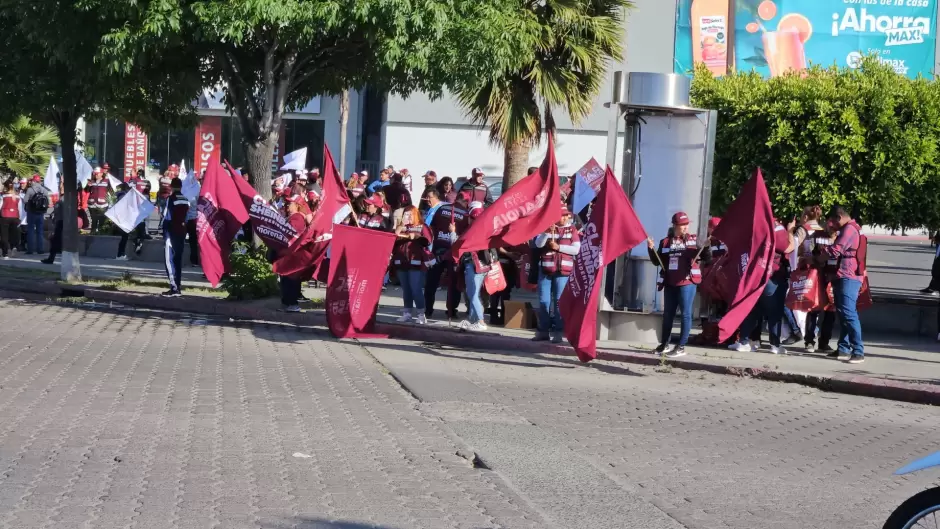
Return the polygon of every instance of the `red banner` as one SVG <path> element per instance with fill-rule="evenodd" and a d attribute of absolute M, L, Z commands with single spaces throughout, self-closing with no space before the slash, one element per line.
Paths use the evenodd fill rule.
<path fill-rule="evenodd" d="M 197 176 L 208 168 L 210 161 L 220 162 L 221 158 L 221 146 L 222 122 L 220 117 L 211 116 L 202 118 L 195 131 L 195 163 L 194 171 Z"/>
<path fill-rule="evenodd" d="M 248 212 L 254 232 L 265 244 L 269 248 L 278 252 L 286 250 L 298 235 L 295 229 L 279 211 L 264 200 L 244 178 L 233 178 L 232 180 L 236 187 Z M 226 160 L 225 165 L 233 175 L 235 171 Z"/>
<path fill-rule="evenodd" d="M 547 154 L 539 170 L 518 182 L 505 192 L 473 222 L 468 230 L 453 244 L 452 251 L 454 259 L 459 259 L 462 252 L 470 252 L 492 248 L 515 246 L 527 242 L 556 223 L 561 217 L 561 199 L 558 170 L 556 161 L 553 136 L 549 133 Z"/>
<path fill-rule="evenodd" d="M 138 168 L 146 168 L 148 160 L 148 145 L 146 133 L 136 125 L 126 122 L 125 129 L 124 181 L 135 175 Z"/>
<path fill-rule="evenodd" d="M 333 229 L 329 275 L 326 297 L 326 315 L 331 334 L 338 338 L 365 337 L 372 331 L 379 300 L 382 292 L 382 285 L 396 236 L 390 233 L 336 224 Z"/>
<path fill-rule="evenodd" d="M 575 349 L 581 362 L 587 362 L 596 358 L 597 307 L 599 300 L 601 282 L 596 279 L 606 266 L 647 238 L 647 235 L 632 206 L 612 171 L 607 167 L 599 196 L 589 219 L 582 232 L 580 249 L 572 272 L 558 304 L 563 319 L 565 336 Z"/>
<path fill-rule="evenodd" d="M 218 285 L 222 275 L 228 270 L 232 242 L 235 236 L 248 219 L 249 215 L 236 188 L 231 175 L 217 163 L 211 163 L 208 168 L 202 185 L 198 202 L 197 230 L 201 264 L 207 278 L 214 288 Z"/>

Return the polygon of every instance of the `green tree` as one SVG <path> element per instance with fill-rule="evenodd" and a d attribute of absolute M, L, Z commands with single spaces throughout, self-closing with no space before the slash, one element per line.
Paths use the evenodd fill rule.
<path fill-rule="evenodd" d="M 79 117 L 91 118 L 104 115 L 119 117 L 146 127 L 156 123 L 184 123 L 196 115 L 191 103 L 202 85 L 200 70 L 201 62 L 198 56 L 175 53 L 176 43 L 166 41 L 160 49 L 140 50 L 133 65 L 119 69 L 100 60 L 105 36 L 124 26 L 127 22 L 108 8 L 92 9 L 81 2 L 63 2 L 56 0 L 0 0 L 0 76 L 0 93 L 3 97 L 2 111 L 20 113 L 56 127 L 61 145 L 64 193 L 63 212 L 64 218 L 62 278 L 68 280 L 82 279 L 78 256 L 76 146 L 76 130 Z"/>
<path fill-rule="evenodd" d="M 8 124 L 0 125 L 0 174 L 6 173 L 22 177 L 28 177 L 44 170 L 58 143 L 58 138 L 54 129 L 50 127 L 34 121 L 24 116 L 20 116 Z"/>
<path fill-rule="evenodd" d="M 735 197 L 743 183 L 757 167 L 762 167 L 776 215 L 791 215 L 814 203 L 826 208 L 837 203 L 853 208 L 865 223 L 904 227 L 918 225 L 926 216 L 908 210 L 918 201 L 912 194 L 936 177 L 940 151 L 940 104 L 936 82 L 903 77 L 873 58 L 867 58 L 859 69 L 814 68 L 809 71 L 766 80 L 754 73 L 739 73 L 716 79 L 704 68 L 698 68 L 693 79 L 692 96 L 694 105 L 719 110 L 711 210 L 719 215 Z"/>
<path fill-rule="evenodd" d="M 184 53 L 202 58 L 206 84 L 223 86 L 227 107 L 238 117 L 252 185 L 263 197 L 270 197 L 271 162 L 285 111 L 305 105 L 313 96 L 339 94 L 344 90 L 366 86 L 401 94 L 421 90 L 437 96 L 446 85 L 458 85 L 495 68 L 502 68 L 527 56 L 528 42 L 515 0 L 231 0 L 219 3 L 200 0 L 85 0 L 85 4 L 112 10 L 128 22 L 108 35 L 105 59 L 124 73 L 135 64 L 141 51 L 160 49 L 168 42 L 182 44 Z"/>
<path fill-rule="evenodd" d="M 492 75 L 480 78 L 480 82 L 464 86 L 456 92 L 457 99 L 473 122 L 489 130 L 491 143 L 504 148 L 504 190 L 526 176 L 530 149 L 539 144 L 543 133 L 555 130 L 553 112 L 562 108 L 576 124 L 589 114 L 603 82 L 610 62 L 622 59 L 623 22 L 627 9 L 633 6 L 631 0 L 522 0 L 521 5 L 528 18 L 529 29 L 535 37 L 534 52 L 530 59 L 508 68 L 494 68 Z"/>

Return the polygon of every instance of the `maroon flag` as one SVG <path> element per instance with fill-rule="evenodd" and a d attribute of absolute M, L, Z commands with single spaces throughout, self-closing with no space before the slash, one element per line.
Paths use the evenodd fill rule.
<path fill-rule="evenodd" d="M 244 178 L 233 178 L 235 185 L 248 212 L 252 228 L 256 235 L 271 249 L 279 252 L 288 248 L 293 241 L 298 235 L 296 231 L 282 214 L 264 200 Z M 226 166 L 232 174 L 237 174 L 226 160 Z"/>
<path fill-rule="evenodd" d="M 464 252 L 471 252 L 491 248 L 515 246 L 526 242 L 546 230 L 560 219 L 560 210 L 558 206 L 561 202 L 559 178 L 555 155 L 553 135 L 549 134 L 547 154 L 539 171 L 528 176 L 514 185 L 504 193 L 474 221 L 470 227 L 452 246 L 452 253 L 455 260 Z"/>
<path fill-rule="evenodd" d="M 239 230 L 250 217 L 233 182 L 233 176 L 225 171 L 217 161 L 211 161 L 206 172 L 197 203 L 198 210 L 197 227 L 201 265 L 206 276 L 212 286 L 216 287 L 229 266 L 229 256 L 233 239 Z"/>
<path fill-rule="evenodd" d="M 606 266 L 647 238 L 647 235 L 623 189 L 608 165 L 595 206 L 587 223 L 582 230 L 580 251 L 576 257 L 574 267 L 559 302 L 559 308 L 563 317 L 565 336 L 575 349 L 581 362 L 588 362 L 596 357 L 596 323 L 601 281 L 596 280 Z"/>
<path fill-rule="evenodd" d="M 770 201 L 761 172 L 758 168 L 755 175 L 746 183 L 713 232 L 713 236 L 724 243 L 728 250 L 703 280 L 702 290 L 725 301 L 730 307 L 719 323 L 719 342 L 727 341 L 735 333 L 758 301 L 770 276 L 772 259 L 775 249 L 774 232 L 775 224 Z"/>
<path fill-rule="evenodd" d="M 325 257 L 332 238 L 334 223 L 342 220 L 340 216 L 350 207 L 344 184 L 337 171 L 331 154 L 326 144 L 324 144 L 324 167 L 322 191 L 322 199 L 314 213 L 313 221 L 290 247 L 286 254 L 274 263 L 273 270 L 276 274 L 303 279 L 312 277 L 317 268 Z"/>
<path fill-rule="evenodd" d="M 373 328 L 384 277 L 396 236 L 390 233 L 341 225 L 334 226 L 326 302 L 327 323 L 331 333 L 338 338 L 367 337 Z"/>

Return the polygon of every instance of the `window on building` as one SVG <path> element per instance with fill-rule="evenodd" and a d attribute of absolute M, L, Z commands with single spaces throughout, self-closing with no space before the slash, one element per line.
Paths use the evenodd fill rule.
<path fill-rule="evenodd" d="M 120 121 L 99 119 L 86 122 L 85 127 L 85 155 L 93 166 L 100 166 L 107 162 L 110 166 L 112 174 L 118 177 L 123 177 L 125 123 Z"/>
<path fill-rule="evenodd" d="M 325 124 L 323 120 L 291 119 L 284 119 L 284 145 L 285 151 L 281 156 L 307 146 L 307 159 L 306 168 L 318 167 L 323 168 L 323 152 Z M 334 158 L 339 156 L 339 153 L 334 153 Z"/>
<path fill-rule="evenodd" d="M 222 117 L 222 140 L 221 151 L 222 159 L 228 159 L 234 168 L 246 166 L 246 161 L 243 148 L 241 143 L 242 139 L 242 133 L 236 118 L 232 117 Z"/>

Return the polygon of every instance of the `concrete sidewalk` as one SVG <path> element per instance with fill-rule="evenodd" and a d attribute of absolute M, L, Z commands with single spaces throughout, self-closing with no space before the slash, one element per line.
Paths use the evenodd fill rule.
<path fill-rule="evenodd" d="M 687 358 L 665 361 L 651 353 L 652 344 L 600 341 L 598 345 L 600 358 L 622 362 L 689 369 L 799 383 L 834 391 L 940 405 L 940 348 L 934 342 L 923 339 L 876 335 L 867 337 L 867 363 L 851 365 L 826 358 L 823 354 L 776 356 L 766 352 L 740 353 L 724 349 L 689 347 Z M 312 328 L 315 332 L 328 333 L 323 310 L 308 310 L 300 314 L 279 313 L 279 301 L 274 299 L 245 302 L 229 302 L 206 290 L 196 290 L 181 298 L 162 298 L 156 295 L 164 288 L 159 282 L 159 271 L 141 264 L 87 259 L 83 264 L 85 276 L 119 277 L 125 272 L 155 281 L 154 286 L 131 285 L 126 287 L 102 289 L 97 285 L 63 285 L 53 280 L 55 265 L 49 265 L 44 277 L 28 277 L 36 266 L 30 261 L 12 259 L 1 263 L 0 271 L 8 274 L 0 287 L 9 296 L 51 299 L 66 296 L 84 296 L 96 301 L 149 310 L 156 309 L 166 311 L 166 317 L 179 317 L 186 314 L 210 314 L 241 320 L 271 322 Z M 435 321 L 425 326 L 395 324 L 401 305 L 400 290 L 391 286 L 381 298 L 378 313 L 378 331 L 393 337 L 411 341 L 499 351 L 511 355 L 574 355 L 571 347 L 531 341 L 533 332 L 492 327 L 487 332 L 470 334 L 460 331 L 455 322 Z M 208 287 L 197 269 L 188 269 L 185 282 L 189 287 Z M 326 295 L 322 289 L 304 289 L 310 299 L 322 299 Z M 18 272 L 27 278 L 15 278 Z"/>

